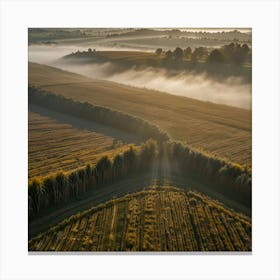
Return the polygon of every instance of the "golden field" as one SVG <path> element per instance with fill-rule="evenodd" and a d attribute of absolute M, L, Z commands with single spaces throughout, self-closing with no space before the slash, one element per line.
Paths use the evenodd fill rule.
<path fill-rule="evenodd" d="M 173 187 L 161 187 L 157 189 L 149 188 L 148 190 L 125 196 L 121 198 L 112 200 L 74 216 L 29 241 L 29 251 L 157 251 L 251 251 L 251 221 L 246 217 L 231 210 L 214 200 L 195 192 L 190 191 L 186 192 Z"/>
<path fill-rule="evenodd" d="M 95 164 L 101 157 L 106 155 L 111 159 L 117 154 L 129 149 L 132 143 L 140 143 L 138 138 L 114 129 L 108 128 L 99 124 L 89 123 L 70 116 L 66 119 L 63 114 L 56 113 L 33 105 L 29 105 L 29 112 L 28 116 L 29 120 L 28 131 L 28 177 L 31 178 L 39 176 L 46 176 L 52 173 L 56 173 L 61 170 L 67 172 L 84 167 L 88 164 Z"/>
<path fill-rule="evenodd" d="M 173 139 L 184 141 L 193 147 L 198 148 L 237 163 L 251 166 L 251 111 L 237 108 L 200 101 L 184 97 L 176 96 L 142 88 L 136 88 L 107 81 L 91 79 L 72 73 L 60 70 L 55 68 L 37 64 L 29 63 L 29 84 L 36 86 L 78 101 L 86 101 L 93 104 L 104 106 L 140 117 L 156 124 L 169 133 Z"/>

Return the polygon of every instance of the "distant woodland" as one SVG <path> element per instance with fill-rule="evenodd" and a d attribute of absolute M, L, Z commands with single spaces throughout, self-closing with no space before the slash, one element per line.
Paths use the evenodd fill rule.
<path fill-rule="evenodd" d="M 64 60 L 71 60 L 71 62 L 82 63 L 98 63 L 111 62 L 118 66 L 117 70 L 125 70 L 129 67 L 136 67 L 140 68 L 145 67 L 159 67 L 171 70 L 179 70 L 194 71 L 198 73 L 205 72 L 210 75 L 219 77 L 232 76 L 240 76 L 247 82 L 251 82 L 251 70 L 252 52 L 247 44 L 231 43 L 218 48 L 197 47 L 195 48 L 188 47 L 184 49 L 178 47 L 172 50 L 165 50 L 162 48 L 157 48 L 154 53 L 136 52 L 128 52 L 116 51 L 112 52 L 108 51 L 98 51 L 89 47 L 87 51 L 81 51 L 79 50 L 63 57 Z"/>

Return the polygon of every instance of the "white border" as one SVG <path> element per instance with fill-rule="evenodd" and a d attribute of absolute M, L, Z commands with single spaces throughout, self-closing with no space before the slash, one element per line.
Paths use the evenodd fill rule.
<path fill-rule="evenodd" d="M 1 1 L 1 97 L 0 101 L 1 109 L 1 204 L 0 275 L 2 279 L 159 279 L 279 279 L 279 235 L 279 169 L 279 76 L 279 1 L 129 1 L 125 2 L 115 1 L 60 1 Z M 26 186 L 27 178 L 27 27 L 78 27 L 86 27 L 253 27 L 253 254 L 241 256 L 235 255 L 175 256 L 127 255 L 123 256 L 79 255 L 44 255 L 36 256 L 27 254 L 27 190 Z"/>

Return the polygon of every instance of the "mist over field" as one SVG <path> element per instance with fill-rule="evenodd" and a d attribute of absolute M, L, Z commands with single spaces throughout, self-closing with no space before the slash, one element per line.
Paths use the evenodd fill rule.
<path fill-rule="evenodd" d="M 252 113 L 251 109 L 252 65 L 252 30 L 248 28 L 89 28 L 28 28 L 28 252 L 58 251 L 159 252 L 252 252 Z"/>
<path fill-rule="evenodd" d="M 63 56 L 81 49 L 81 46 L 75 45 L 58 45 L 52 44 L 50 45 L 33 45 L 29 46 L 29 61 L 45 64 L 83 75 L 93 78 L 107 80 L 131 86 L 152 89 L 176 95 L 188 97 L 200 100 L 242 108 L 251 109 L 251 84 L 243 82 L 241 78 L 231 77 L 220 80 L 211 78 L 205 74 L 195 74 L 184 71 L 173 73 L 167 70 L 150 67 L 140 70 L 133 67 L 125 71 L 120 71 L 112 64 L 108 62 L 107 63 L 73 64 L 71 62 L 63 63 L 58 60 Z M 111 47 L 98 47 L 98 50 L 129 50 L 125 48 Z"/>
<path fill-rule="evenodd" d="M 51 65 L 56 63 L 57 65 L 57 60 L 64 56 L 69 54 L 78 50 L 83 50 L 93 44 L 80 47 L 82 46 L 79 44 L 57 44 L 59 45 L 53 44 L 48 45 L 44 44 L 39 44 L 37 45 L 30 45 L 28 49 L 29 49 L 28 58 L 30 62 L 34 62 L 38 63 Z M 134 48 L 129 47 L 105 46 L 101 46 L 97 45 L 96 48 L 100 51 L 132 51 L 130 50 L 139 51 L 155 51 L 152 48 L 143 50 L 143 48 L 136 47 Z"/>
<path fill-rule="evenodd" d="M 228 78 L 221 82 L 210 78 L 203 74 L 194 74 L 186 72 L 170 75 L 167 70 L 157 69 L 150 67 L 143 70 L 136 70 L 135 68 L 122 72 L 113 72 L 114 68 L 111 63 L 106 63 L 102 64 L 80 65 L 65 64 L 61 65 L 53 64 L 56 66 L 68 71 L 75 72 L 92 78 L 103 79 L 136 87 L 142 87 L 156 90 L 176 95 L 188 97 L 204 101 L 206 101 L 233 106 L 241 108 L 250 109 L 251 107 L 251 85 L 242 83 L 241 79 L 237 78 Z"/>

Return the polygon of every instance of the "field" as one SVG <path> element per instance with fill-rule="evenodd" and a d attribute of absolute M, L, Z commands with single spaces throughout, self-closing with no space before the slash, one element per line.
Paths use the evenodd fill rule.
<path fill-rule="evenodd" d="M 107 81 L 101 81 L 88 78 L 75 74 L 50 67 L 32 63 L 29 63 L 29 84 L 39 86 L 43 89 L 77 100 L 108 107 L 134 115 L 145 119 L 156 124 L 169 133 L 173 139 L 184 141 L 193 147 L 201 149 L 234 162 L 251 166 L 251 111 L 232 107 L 205 102 L 198 101 L 193 99 L 166 94 L 151 90 L 131 87 Z"/>
<path fill-rule="evenodd" d="M 66 172 L 74 170 L 78 168 L 85 167 L 88 163 L 95 164 L 98 159 L 106 154 L 110 159 L 116 154 L 128 149 L 131 143 L 139 143 L 140 139 L 134 136 L 106 126 L 94 123 L 90 123 L 86 121 L 47 110 L 34 105 L 29 104 L 29 110 L 28 143 L 29 147 L 28 160 L 28 177 L 31 178 L 37 176 L 45 176 L 62 170 Z"/>
<path fill-rule="evenodd" d="M 161 187 L 157 189 L 153 188 L 110 201 L 71 217 L 53 228 L 29 241 L 29 251 L 158 251 L 251 251 L 251 222 L 248 218 L 225 207 L 220 203 L 198 193 L 190 191 L 186 192 L 176 188 L 166 187 Z"/>
<path fill-rule="evenodd" d="M 252 57 L 251 30 L 208 30 L 183 29 L 83 28 L 33 28 L 28 31 L 28 245 L 29 252 L 197 252 L 252 252 L 252 88 Z"/>

